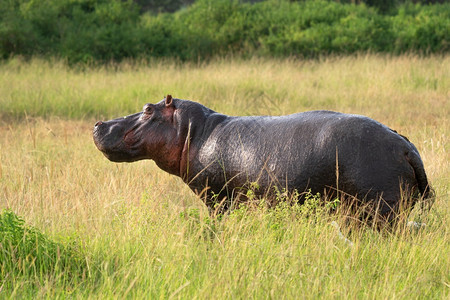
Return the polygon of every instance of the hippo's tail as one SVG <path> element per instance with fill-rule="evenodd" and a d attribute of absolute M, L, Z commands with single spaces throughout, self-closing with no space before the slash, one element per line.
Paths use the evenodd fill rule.
<path fill-rule="evenodd" d="M 429 184 L 421 158 L 416 149 L 413 151 L 409 151 L 406 156 L 407 160 L 412 167 L 414 171 L 415 177 L 417 181 L 419 191 L 421 195 L 420 199 L 423 201 L 424 206 L 430 209 L 434 201 L 435 195 L 434 191 Z"/>

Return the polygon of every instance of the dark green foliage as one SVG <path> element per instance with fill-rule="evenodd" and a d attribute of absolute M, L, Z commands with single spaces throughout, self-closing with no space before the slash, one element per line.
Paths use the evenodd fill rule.
<path fill-rule="evenodd" d="M 399 53 L 408 50 L 414 50 L 428 53 L 441 52 L 448 52 L 450 48 L 450 4 L 429 6 L 423 7 L 419 5 L 410 5 L 400 7 L 397 15 L 390 18 L 392 25 L 392 31 L 396 33 L 394 52 Z"/>
<path fill-rule="evenodd" d="M 0 215 L 0 285 L 7 289 L 14 288 L 14 281 L 24 277 L 28 278 L 31 284 L 36 283 L 42 283 L 61 271 L 65 273 L 69 278 L 65 278 L 70 282 L 72 276 L 80 276 L 81 270 L 87 266 L 76 246 L 69 242 L 65 243 L 56 242 L 52 240 L 35 228 L 26 224 L 23 219 L 19 217 L 11 211 L 5 209 Z"/>
<path fill-rule="evenodd" d="M 128 58 L 173 57 L 184 60 L 198 60 L 218 55 L 267 56 L 289 56 L 312 57 L 330 54 L 345 54 L 368 51 L 398 53 L 410 52 L 423 53 L 441 53 L 449 51 L 450 21 L 450 4 L 421 5 L 417 4 L 398 4 L 394 1 L 353 1 L 361 4 L 321 0 L 291 1 L 278 0 L 255 2 L 224 0 L 199 0 L 187 7 L 190 2 L 172 1 L 174 6 L 186 8 L 172 13 L 151 14 L 142 12 L 142 5 L 159 5 L 157 1 L 83 0 L 8 0 L 0 2 L 0 57 L 5 58 L 15 55 L 57 56 L 66 59 L 70 62 L 117 61 Z M 164 6 L 157 11 L 175 11 Z"/>

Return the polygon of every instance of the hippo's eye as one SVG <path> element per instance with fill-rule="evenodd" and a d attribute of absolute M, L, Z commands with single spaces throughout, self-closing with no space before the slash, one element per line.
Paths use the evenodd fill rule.
<path fill-rule="evenodd" d="M 150 104 L 146 104 L 143 108 L 143 112 L 140 118 L 142 119 L 140 120 L 146 120 L 150 119 L 153 113 L 154 109 L 152 105 Z"/>
<path fill-rule="evenodd" d="M 150 104 L 146 104 L 143 109 L 144 113 L 149 114 L 151 114 L 153 112 L 153 108 Z"/>

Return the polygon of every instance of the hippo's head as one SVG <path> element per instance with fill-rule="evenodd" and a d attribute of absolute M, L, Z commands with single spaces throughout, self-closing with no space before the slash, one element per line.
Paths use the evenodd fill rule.
<path fill-rule="evenodd" d="M 116 162 L 131 162 L 144 159 L 153 159 L 160 168 L 172 174 L 180 175 L 183 151 L 188 144 L 187 138 L 189 134 L 191 117 L 197 106 L 204 107 L 197 103 L 175 99 L 168 95 L 165 99 L 156 104 L 145 104 L 141 112 L 124 117 L 104 122 L 100 121 L 95 124 L 93 131 L 93 136 L 95 144 L 100 151 L 110 160 Z M 190 108 L 194 105 L 194 109 Z M 194 114 L 199 116 L 199 113 Z"/>

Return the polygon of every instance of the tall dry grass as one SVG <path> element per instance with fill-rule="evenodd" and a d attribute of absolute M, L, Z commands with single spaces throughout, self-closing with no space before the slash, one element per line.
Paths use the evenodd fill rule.
<path fill-rule="evenodd" d="M 221 60 L 199 65 L 169 62 L 131 63 L 99 68 L 71 69 L 58 62 L 12 60 L 0 66 L 0 208 L 9 208 L 53 239 L 63 243 L 73 243 L 78 247 L 86 264 L 78 275 L 55 269 L 54 273 L 35 277 L 0 278 L 0 292 L 7 297 L 46 297 L 219 298 L 447 298 L 450 284 L 449 207 L 450 161 L 449 157 L 450 63 L 449 56 L 421 58 L 414 56 L 391 57 L 366 55 L 358 57 L 329 58 L 318 61 L 274 60 Z M 120 116 L 137 111 L 147 102 L 156 102 L 169 93 L 176 97 L 196 100 L 218 111 L 232 115 L 283 114 L 313 109 L 329 109 L 368 115 L 409 137 L 421 153 L 429 179 L 437 193 L 436 203 L 428 215 L 420 216 L 416 211 L 410 218 L 421 218 L 428 226 L 416 232 L 401 230 L 395 233 L 372 231 L 369 227 L 347 233 L 355 246 L 350 247 L 340 240 L 330 222 L 339 218 L 320 214 L 317 218 L 300 218 L 287 208 L 274 209 L 239 210 L 221 220 L 211 220 L 199 199 L 177 178 L 160 171 L 153 162 L 143 161 L 131 164 L 115 164 L 106 160 L 92 143 L 91 131 L 94 120 Z"/>

